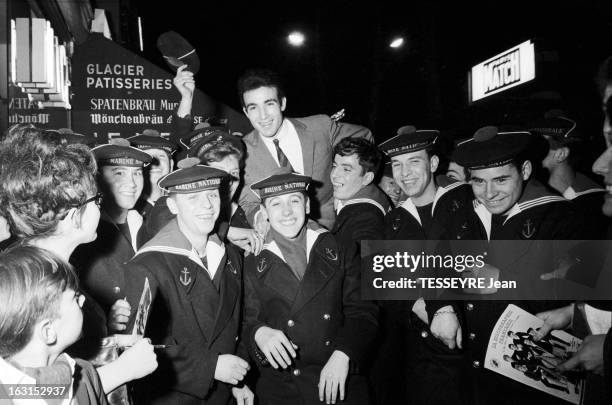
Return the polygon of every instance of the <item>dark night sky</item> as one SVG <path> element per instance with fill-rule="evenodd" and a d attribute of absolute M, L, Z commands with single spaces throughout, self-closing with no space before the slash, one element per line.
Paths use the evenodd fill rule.
<path fill-rule="evenodd" d="M 477 128 L 487 124 L 520 122 L 542 114 L 550 108 L 562 108 L 579 120 L 585 131 L 600 131 L 600 115 L 597 95 L 592 78 L 598 63 L 612 52 L 612 1 L 587 2 L 583 1 L 556 2 L 526 1 L 474 3 L 456 2 L 448 5 L 431 1 L 377 2 L 361 3 L 352 1 L 264 2 L 197 1 L 197 8 L 191 2 L 175 0 L 160 7 L 152 7 L 150 2 L 139 0 L 137 7 L 142 18 L 145 37 L 145 56 L 160 65 L 164 64 L 154 42 L 160 33 L 170 30 L 179 32 L 194 45 L 200 57 L 202 66 L 197 78 L 198 88 L 235 108 L 239 108 L 234 81 L 248 67 L 269 67 L 279 72 L 286 81 L 289 117 L 320 113 L 332 113 L 343 107 L 348 110 L 345 120 L 364 124 L 372 128 L 378 141 L 389 138 L 399 126 L 411 124 L 455 131 L 458 136 L 468 136 Z M 538 63 L 536 81 L 468 106 L 467 73 L 471 66 L 528 39 L 535 40 Z M 288 46 L 285 37 L 292 29 L 301 29 L 307 36 L 306 46 L 296 49 Z M 391 38 L 395 34 L 405 35 L 407 43 L 400 51 L 387 48 Z"/>

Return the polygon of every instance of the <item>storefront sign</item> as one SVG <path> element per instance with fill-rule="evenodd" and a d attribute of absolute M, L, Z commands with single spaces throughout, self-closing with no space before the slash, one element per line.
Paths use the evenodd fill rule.
<path fill-rule="evenodd" d="M 173 75 L 151 63 L 145 59 L 98 34 L 92 34 L 88 40 L 76 48 L 72 61 L 72 84 L 73 128 L 75 132 L 94 135 L 100 138 L 127 137 L 140 133 L 145 129 L 156 129 L 164 136 L 169 136 L 172 126 L 172 112 L 177 108 L 181 96 L 172 84 Z M 197 89 L 194 94 L 193 113 L 194 123 L 202 122 L 211 117 L 223 117 L 228 118 L 230 129 L 245 133 L 250 130 L 250 124 L 244 115 L 228 107 L 213 100 Z"/>
<path fill-rule="evenodd" d="M 527 41 L 511 49 L 501 53 L 473 67 L 470 74 L 470 101 L 473 102 L 478 100 L 514 87 L 532 80 L 535 78 L 535 55 L 534 46 L 531 41 Z"/>

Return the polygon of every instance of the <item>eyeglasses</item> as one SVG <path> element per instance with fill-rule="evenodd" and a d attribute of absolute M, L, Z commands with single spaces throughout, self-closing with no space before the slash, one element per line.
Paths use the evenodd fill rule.
<path fill-rule="evenodd" d="M 75 206 L 75 208 L 80 208 L 86 206 L 88 203 L 93 202 L 99 207 L 101 207 L 103 200 L 103 195 L 100 193 L 98 193 L 93 196 L 85 200 L 82 204 Z"/>

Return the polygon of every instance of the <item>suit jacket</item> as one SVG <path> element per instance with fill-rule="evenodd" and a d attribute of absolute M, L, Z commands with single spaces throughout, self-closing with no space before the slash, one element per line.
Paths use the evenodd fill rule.
<path fill-rule="evenodd" d="M 176 220 L 172 220 L 150 241 L 139 252 L 126 266 L 126 272 L 129 276 L 129 292 L 128 297 L 132 310 L 127 332 L 132 331 L 145 277 L 149 279 L 152 295 L 152 302 L 145 335 L 156 344 L 169 344 L 168 348 L 157 352 L 159 365 L 157 370 L 136 386 L 137 399 L 147 404 L 226 404 L 230 397 L 229 385 L 214 380 L 218 355 L 223 354 L 234 354 L 238 343 L 242 298 L 242 257 L 232 245 L 225 246 L 214 236 L 209 237 L 207 248 L 209 267 L 217 266 L 217 271 L 211 281 L 206 269 L 186 238 L 180 231 Z M 211 252 L 216 252 L 217 264 Z"/>
<path fill-rule="evenodd" d="M 372 133 L 366 128 L 355 125 L 335 122 L 325 114 L 296 119 L 289 119 L 295 128 L 301 144 L 304 167 L 304 175 L 312 177 L 313 181 L 310 187 L 311 195 L 311 210 L 310 217 L 329 229 L 333 226 L 335 215 L 333 204 L 333 192 L 330 175 L 333 159 L 333 148 L 341 139 L 351 136 L 363 137 L 373 141 Z M 252 223 L 254 215 L 259 209 L 259 200 L 249 187 L 254 183 L 271 175 L 279 168 L 274 158 L 270 153 L 257 131 L 253 131 L 243 137 L 247 152 L 245 161 L 244 182 L 240 195 L 239 204 L 244 209 L 248 219 Z"/>
<path fill-rule="evenodd" d="M 377 309 L 373 303 L 361 300 L 359 268 L 353 263 L 347 263 L 333 236 L 321 229 L 307 229 L 308 264 L 302 280 L 298 280 L 283 258 L 275 242 L 268 243 L 258 256 L 248 256 L 245 260 L 245 314 L 244 341 L 261 372 L 257 387 L 257 393 L 262 403 L 295 404 L 319 404 L 317 386 L 321 370 L 335 349 L 349 355 L 351 372 L 347 384 L 347 403 L 363 403 L 368 400 L 366 382 L 357 373 L 363 357 L 368 351 L 377 329 Z M 290 370 L 275 370 L 266 363 L 254 340 L 254 334 L 262 325 L 283 331 L 288 338 L 298 346 L 298 355 Z"/>

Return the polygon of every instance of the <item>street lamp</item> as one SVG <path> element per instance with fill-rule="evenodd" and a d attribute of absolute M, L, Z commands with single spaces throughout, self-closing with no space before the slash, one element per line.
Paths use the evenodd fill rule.
<path fill-rule="evenodd" d="M 389 47 L 396 49 L 402 47 L 404 43 L 404 38 L 402 37 L 397 37 L 393 39 L 389 45 Z"/>
<path fill-rule="evenodd" d="M 305 41 L 305 37 L 302 33 L 298 31 L 293 31 L 295 32 L 291 32 L 288 36 L 287 39 L 290 45 L 295 47 L 299 47 L 303 45 Z"/>

